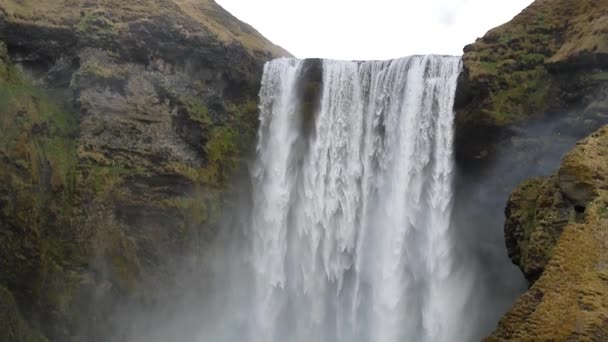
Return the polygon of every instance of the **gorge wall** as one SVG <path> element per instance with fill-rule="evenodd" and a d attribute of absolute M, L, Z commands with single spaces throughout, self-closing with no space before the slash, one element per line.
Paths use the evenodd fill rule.
<path fill-rule="evenodd" d="M 168 0 L 132 1 L 4 0 L 0 2 L 0 300 L 0 341 L 107 341 L 109 332 L 120 334 L 121 306 L 154 304 L 160 293 L 198 285 L 180 283 L 175 265 L 195 268 L 205 245 L 215 236 L 221 208 L 227 206 L 227 192 L 243 190 L 229 186 L 228 178 L 244 169 L 243 156 L 252 148 L 257 128 L 257 95 L 264 61 L 287 54 L 211 1 Z"/>
<path fill-rule="evenodd" d="M 456 155 L 459 174 L 456 193 L 455 223 L 472 244 L 466 248 L 477 252 L 482 261 L 480 281 L 488 286 L 488 297 L 507 290 L 507 297 L 517 292 L 518 285 L 496 286 L 492 284 L 511 282 L 519 276 L 512 270 L 497 270 L 493 265 L 507 253 L 491 248 L 506 239 L 508 254 L 532 287 L 522 296 L 502 320 L 498 329 L 488 340 L 606 340 L 605 305 L 601 299 L 604 246 L 598 240 L 605 226 L 600 212 L 603 176 L 599 176 L 606 161 L 603 151 L 605 128 L 579 145 L 562 160 L 563 156 L 580 140 L 608 122 L 606 60 L 608 36 L 608 1 L 537 0 L 509 23 L 492 30 L 464 50 L 464 70 L 459 83 L 456 107 Z M 521 182 L 528 178 L 541 176 L 549 178 L 527 180 L 511 195 L 506 211 L 507 219 L 503 234 L 501 216 L 510 193 Z M 477 215 L 473 217 L 461 214 L 470 212 L 477 208 Z M 457 198 L 470 198 L 475 197 L 469 202 Z"/>
<path fill-rule="evenodd" d="M 222 212 L 234 205 L 233 194 L 250 193 L 248 182 L 231 182 L 244 172 L 246 156 L 253 147 L 258 124 L 257 98 L 263 63 L 275 57 L 289 55 L 209 0 L 48 0 L 0 0 L 0 202 L 0 341 L 105 341 L 109 331 L 117 341 L 130 338 L 121 328 L 129 307 L 153 307 L 160 302 L 159 293 L 178 296 L 185 288 L 206 289 L 204 276 L 196 284 L 177 275 L 197 270 L 210 241 L 216 237 Z M 475 43 L 466 47 L 457 91 L 455 145 L 457 174 L 453 218 L 459 243 L 454 253 L 465 257 L 460 268 L 476 269 L 478 298 L 473 298 L 471 317 L 488 333 L 527 285 L 531 286 L 501 321 L 490 340 L 523 339 L 606 339 L 605 260 L 604 256 L 606 128 L 599 131 L 576 147 L 559 167 L 562 156 L 580 140 L 608 122 L 608 0 L 538 0 L 510 22 L 489 32 Z M 318 61 L 306 62 L 312 76 L 303 92 L 312 98 L 318 95 Z M 508 200 L 506 228 L 507 254 L 501 218 L 510 193 L 522 180 L 537 176 L 518 187 Z M 509 258 L 521 269 L 501 267 Z M 559 325 L 565 316 L 570 324 Z"/>

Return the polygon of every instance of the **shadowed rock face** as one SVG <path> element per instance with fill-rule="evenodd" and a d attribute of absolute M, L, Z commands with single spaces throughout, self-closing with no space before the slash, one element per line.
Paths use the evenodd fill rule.
<path fill-rule="evenodd" d="M 169 288 L 178 293 L 183 285 L 176 281 L 177 263 L 195 268 L 206 244 L 215 236 L 221 209 L 225 207 L 228 194 L 247 190 L 228 186 L 228 180 L 244 172 L 245 156 L 252 149 L 257 129 L 257 94 L 264 61 L 287 54 L 211 1 L 165 0 L 133 1 L 53 1 L 0 0 L 0 132 L 0 272 L 1 317 L 13 317 L 0 323 L 0 341 L 107 341 L 109 332 L 118 333 L 120 306 L 154 304 L 157 292 Z"/>
<path fill-rule="evenodd" d="M 557 175 L 523 182 L 513 193 L 506 210 L 507 220 L 505 230 L 510 257 L 522 270 L 531 282 L 531 289 L 522 296 L 502 319 L 495 333 L 489 337 L 487 341 L 515 340 L 554 340 L 558 341 L 575 340 L 603 341 L 608 338 L 608 238 L 608 182 L 605 177 L 608 171 L 608 127 L 604 127 L 579 144 L 565 156 Z"/>

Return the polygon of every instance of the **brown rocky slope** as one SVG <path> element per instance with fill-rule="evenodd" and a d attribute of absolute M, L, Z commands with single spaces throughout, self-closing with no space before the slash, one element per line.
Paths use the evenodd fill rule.
<path fill-rule="evenodd" d="M 241 23 L 211 0 L 123 0 L 0 0 L 0 247 L 0 341 L 107 341 L 107 332 L 117 332 L 116 312 L 120 304 L 148 305 L 154 298 L 153 293 L 162 287 L 179 289 L 173 264 L 187 264 L 180 259 L 197 257 L 197 252 L 214 236 L 219 215 L 229 192 L 240 191 L 229 187 L 228 179 L 243 169 L 243 157 L 253 146 L 257 124 L 257 94 L 264 61 L 287 53 L 267 41 L 248 25 Z"/>
<path fill-rule="evenodd" d="M 507 221 L 505 230 L 510 257 L 521 268 L 533 285 L 516 303 L 500 322 L 498 328 L 487 341 L 517 340 L 522 341 L 608 341 L 608 178 L 608 127 L 607 125 L 580 143 L 566 155 L 557 174 L 551 177 L 534 179 L 524 182 L 513 193 L 506 208 Z"/>

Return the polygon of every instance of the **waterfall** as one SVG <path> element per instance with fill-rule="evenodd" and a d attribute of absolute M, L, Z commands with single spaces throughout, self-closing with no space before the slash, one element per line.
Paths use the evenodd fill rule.
<path fill-rule="evenodd" d="M 452 271 L 452 244 L 449 231 L 452 202 L 452 173 L 453 107 L 457 77 L 462 66 L 458 57 L 415 56 L 396 60 L 361 62 L 323 61 L 319 95 L 313 108 L 302 98 L 304 61 L 285 58 L 266 63 L 260 94 L 260 127 L 256 162 L 252 168 L 253 202 L 251 223 L 246 232 L 250 250 L 248 258 L 253 280 L 249 285 L 251 301 L 243 340 L 267 342 L 282 341 L 451 341 L 464 339 L 463 297 Z"/>

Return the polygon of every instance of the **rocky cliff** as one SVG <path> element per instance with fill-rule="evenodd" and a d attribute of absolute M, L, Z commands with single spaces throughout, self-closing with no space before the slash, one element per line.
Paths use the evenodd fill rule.
<path fill-rule="evenodd" d="M 608 0 L 538 0 L 508 23 L 493 30 L 464 49 L 464 71 L 460 76 L 456 107 L 456 156 L 459 173 L 456 197 L 469 199 L 456 204 L 456 219 L 460 216 L 461 224 L 476 234 L 465 231 L 475 241 L 473 249 L 479 244 L 491 243 L 500 237 L 490 233 L 501 231 L 497 218 L 508 200 L 504 233 L 509 257 L 525 277 L 530 288 L 503 318 L 496 331 L 487 340 L 561 341 L 566 340 L 607 340 L 608 325 L 605 302 L 604 257 L 606 250 L 604 233 L 606 204 L 604 200 L 607 133 L 606 127 L 595 133 L 562 158 L 580 140 L 608 122 L 608 79 L 605 71 L 608 67 Z M 513 274 L 496 268 L 500 263 L 489 262 L 484 271 L 487 286 L 513 278 Z M 478 212 L 472 221 L 465 213 Z M 479 252 L 487 260 L 488 253 Z M 523 181 L 510 196 L 511 190 Z"/>
<path fill-rule="evenodd" d="M 608 341 L 608 178 L 608 126 L 605 126 L 580 143 L 566 155 L 558 172 L 550 177 L 532 179 L 521 184 L 511 195 L 506 210 L 507 221 L 505 231 L 510 258 L 522 269 L 532 285 L 500 322 L 497 331 L 486 341 L 519 340 L 542 341 L 568 341 L 572 340 L 599 341 Z"/>
<path fill-rule="evenodd" d="M 556 119 L 560 114 L 578 111 L 562 122 L 574 130 L 588 134 L 605 122 L 608 104 L 608 74 L 604 71 L 608 65 L 608 1 L 598 0 L 538 0 L 508 23 L 490 31 L 486 35 L 464 49 L 464 70 L 460 79 L 457 103 L 457 159 L 471 161 L 466 167 L 473 168 L 479 162 L 491 160 L 496 150 L 515 135 L 533 119 Z"/>
<path fill-rule="evenodd" d="M 1 0 L 0 5 L 0 217 L 0 341 L 106 341 L 108 331 L 117 331 L 119 306 L 133 304 L 144 306 L 154 301 L 153 293 L 161 288 L 179 289 L 173 266 L 196 258 L 215 232 L 221 209 L 235 188 L 230 188 L 228 180 L 243 170 L 245 155 L 252 149 L 257 127 L 257 94 L 264 61 L 288 53 L 270 43 L 252 28 L 238 21 L 211 0 L 46 0 Z"/>

